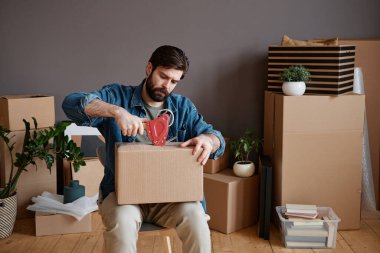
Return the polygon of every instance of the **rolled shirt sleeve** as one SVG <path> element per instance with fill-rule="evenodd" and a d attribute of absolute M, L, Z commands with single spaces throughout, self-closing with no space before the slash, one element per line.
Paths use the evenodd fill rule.
<path fill-rule="evenodd" d="M 192 124 L 190 125 L 192 136 L 195 137 L 201 134 L 212 134 L 218 138 L 220 142 L 220 146 L 215 152 L 211 154 L 209 158 L 212 159 L 216 159 L 222 155 L 223 155 L 225 148 L 225 141 L 220 131 L 213 129 L 212 125 L 205 122 L 203 117 L 197 110 L 195 106 L 191 101 L 190 104 L 190 108 L 189 119 Z"/>
<path fill-rule="evenodd" d="M 112 104 L 117 104 L 117 99 L 115 99 L 115 92 L 111 92 L 120 85 L 112 84 L 104 86 L 102 89 L 90 93 L 80 92 L 72 93 L 66 96 L 62 104 L 62 108 L 68 118 L 75 122 L 77 125 L 86 126 L 91 126 L 95 127 L 103 119 L 101 118 L 91 117 L 84 112 L 85 107 L 95 99 L 99 99 L 105 102 Z"/>

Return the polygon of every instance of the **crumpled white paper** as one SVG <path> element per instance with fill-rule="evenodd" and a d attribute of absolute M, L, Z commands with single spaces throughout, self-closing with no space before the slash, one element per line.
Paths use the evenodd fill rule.
<path fill-rule="evenodd" d="M 33 204 L 28 206 L 27 209 L 33 211 L 56 213 L 64 214 L 72 216 L 79 221 L 86 215 L 92 212 L 97 210 L 98 208 L 97 204 L 98 194 L 91 197 L 84 196 L 70 203 L 63 204 L 63 195 L 60 195 L 44 191 L 41 195 L 32 198 Z"/>

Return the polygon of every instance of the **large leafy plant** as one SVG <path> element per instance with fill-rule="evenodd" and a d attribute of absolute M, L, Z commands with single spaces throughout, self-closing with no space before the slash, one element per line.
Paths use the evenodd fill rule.
<path fill-rule="evenodd" d="M 310 80 L 310 72 L 304 66 L 300 65 L 293 65 L 295 66 L 291 66 L 283 71 L 280 75 L 280 80 L 284 82 L 305 82 Z"/>
<path fill-rule="evenodd" d="M 51 170 L 56 155 L 73 163 L 74 170 L 79 171 L 80 167 L 85 165 L 85 161 L 83 159 L 83 154 L 73 141 L 63 134 L 66 128 L 71 123 L 67 122 L 58 123 L 55 127 L 51 127 L 44 129 L 37 129 L 37 121 L 33 117 L 34 129 L 31 129 L 29 121 L 24 120 L 25 128 L 25 134 L 23 142 L 22 151 L 15 153 L 15 158 L 13 155 L 15 142 L 11 139 L 14 137 L 10 131 L 0 126 L 0 137 L 6 145 L 11 161 L 11 168 L 9 178 L 4 188 L 0 190 L 0 199 L 9 197 L 16 193 L 17 189 L 17 183 L 22 173 L 27 170 L 28 165 L 34 165 L 37 170 L 36 159 L 43 160 L 46 164 L 47 169 Z"/>
<path fill-rule="evenodd" d="M 238 161 L 249 161 L 250 154 L 254 151 L 258 154 L 260 146 L 262 143 L 262 139 L 258 137 L 254 136 L 253 131 L 247 128 L 244 132 L 243 136 L 235 140 L 231 140 L 230 143 L 230 147 L 234 154 L 235 159 Z"/>

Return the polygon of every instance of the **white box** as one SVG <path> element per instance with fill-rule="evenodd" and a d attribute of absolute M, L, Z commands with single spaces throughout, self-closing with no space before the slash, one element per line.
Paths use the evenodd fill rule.
<path fill-rule="evenodd" d="M 318 215 L 322 219 L 311 220 L 289 221 L 284 215 L 286 208 L 285 206 L 277 206 L 276 211 L 281 224 L 280 225 L 280 229 L 282 236 L 282 240 L 286 248 L 335 248 L 336 244 L 337 230 L 340 219 L 330 207 L 317 207 Z"/>

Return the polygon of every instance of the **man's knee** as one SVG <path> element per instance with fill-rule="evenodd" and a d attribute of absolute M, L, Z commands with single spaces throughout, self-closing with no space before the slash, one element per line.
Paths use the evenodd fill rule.
<path fill-rule="evenodd" d="M 206 215 L 200 203 L 196 202 L 188 202 L 182 204 L 181 209 L 182 216 L 189 218 L 187 219 L 195 220 L 195 221 L 199 219 L 201 220 L 206 219 Z"/>
<path fill-rule="evenodd" d="M 211 252 L 211 244 L 210 231 L 208 226 L 207 221 L 206 215 L 202 207 L 199 203 L 187 203 L 181 207 L 181 212 L 182 218 L 181 222 L 177 227 L 177 231 L 183 243 L 183 248 L 184 252 Z"/>
<path fill-rule="evenodd" d="M 209 233 L 209 228 L 207 222 L 207 218 L 205 213 L 202 207 L 199 203 L 195 202 L 190 202 L 188 203 L 184 203 L 181 209 L 182 220 L 180 224 L 178 225 L 182 225 L 181 224 L 188 229 L 192 230 L 194 234 L 195 235 L 199 233 L 203 234 L 205 233 Z"/>
<path fill-rule="evenodd" d="M 136 211 L 134 207 L 125 205 L 127 206 L 119 206 L 112 211 L 106 214 L 104 212 L 102 215 L 103 220 L 107 220 L 104 224 L 106 228 L 106 231 L 104 231 L 104 236 L 107 252 L 136 252 L 136 244 L 138 237 L 138 232 L 141 225 L 141 215 Z"/>

